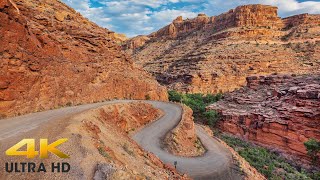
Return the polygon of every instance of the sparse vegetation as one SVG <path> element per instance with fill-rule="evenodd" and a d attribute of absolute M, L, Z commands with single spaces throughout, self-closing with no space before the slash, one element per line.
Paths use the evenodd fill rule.
<path fill-rule="evenodd" d="M 182 94 L 177 92 L 178 91 L 168 91 L 169 96 L 169 100 L 175 102 L 181 102 L 183 98 L 183 95 Z"/>
<path fill-rule="evenodd" d="M 194 94 L 183 94 L 176 91 L 170 91 L 168 92 L 169 96 L 169 100 L 175 102 L 179 102 L 184 104 L 188 106 L 193 110 L 194 114 L 195 120 L 203 121 L 206 123 L 211 126 L 215 126 L 219 119 L 219 115 L 216 111 L 210 110 L 211 111 L 206 111 L 206 106 L 207 106 L 218 101 L 223 97 L 222 94 L 213 95 L 211 94 L 206 95 L 198 93 Z"/>
<path fill-rule="evenodd" d="M 218 113 L 215 111 L 212 110 L 208 111 L 203 113 L 203 114 L 207 121 L 207 124 L 211 126 L 215 126 L 217 122 L 218 122 L 220 118 Z"/>
<path fill-rule="evenodd" d="M 231 147 L 237 151 L 240 155 L 261 173 L 266 177 L 271 180 L 292 179 L 303 180 L 312 179 L 316 179 L 320 176 L 318 172 L 310 174 L 306 173 L 303 169 L 294 167 L 288 163 L 276 153 L 270 151 L 265 148 L 257 146 L 247 142 L 235 137 L 226 135 L 219 134 L 220 138 L 224 141 Z"/>
<path fill-rule="evenodd" d="M 312 160 L 312 163 L 315 164 L 317 163 L 318 159 L 319 159 L 318 154 L 320 151 L 320 142 L 315 139 L 312 138 L 310 139 L 304 143 L 305 148 L 306 147 L 308 154 Z"/>
<path fill-rule="evenodd" d="M 99 140 L 99 146 L 97 148 L 100 154 L 101 155 L 106 158 L 111 159 L 111 157 L 108 153 L 105 148 L 105 145 L 103 141 L 101 140 Z"/>
<path fill-rule="evenodd" d="M 130 149 L 127 143 L 125 143 L 125 145 L 124 143 L 122 147 L 124 151 L 125 151 L 130 155 L 134 157 L 135 157 L 135 155 L 133 151 L 131 150 Z"/>
<path fill-rule="evenodd" d="M 68 107 L 72 106 L 72 104 L 73 103 L 69 102 L 65 105 Z"/>
<path fill-rule="evenodd" d="M 100 147 L 98 147 L 98 150 L 100 154 L 101 155 L 106 158 L 110 159 L 111 157 L 107 152 L 105 149 L 106 148 Z"/>
<path fill-rule="evenodd" d="M 197 138 L 194 143 L 195 146 L 198 150 L 199 151 L 203 149 L 203 146 L 199 138 Z"/>
<path fill-rule="evenodd" d="M 151 98 L 149 94 L 147 94 L 146 96 L 145 94 L 145 99 L 148 100 L 152 99 Z"/>

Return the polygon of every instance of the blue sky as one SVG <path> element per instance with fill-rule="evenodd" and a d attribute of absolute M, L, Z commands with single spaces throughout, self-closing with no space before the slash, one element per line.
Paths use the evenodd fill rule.
<path fill-rule="evenodd" d="M 149 34 L 168 24 L 179 15 L 183 16 L 185 18 L 192 18 L 196 16 L 200 13 L 204 13 L 210 16 L 217 15 L 244 4 L 262 4 L 273 5 L 279 7 L 279 16 L 284 17 L 296 14 L 305 13 L 320 14 L 320 0 L 235 0 L 157 0 L 80 0 L 61 0 L 70 6 L 92 21 L 102 26 L 118 33 L 123 33 L 130 37 L 143 34 Z"/>

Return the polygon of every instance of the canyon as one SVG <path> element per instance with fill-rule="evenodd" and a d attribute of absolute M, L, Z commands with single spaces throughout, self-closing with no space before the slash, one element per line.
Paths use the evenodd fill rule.
<path fill-rule="evenodd" d="M 303 143 L 312 138 L 320 140 L 320 42 L 320 15 L 302 14 L 284 18 L 278 17 L 277 7 L 262 5 L 243 5 L 217 16 L 210 17 L 200 13 L 196 18 L 184 20 L 182 16 L 177 17 L 172 23 L 149 35 L 142 35 L 129 39 L 123 34 L 119 34 L 98 26 L 58 0 L 0 0 L 0 120 L 29 113 L 64 108 L 77 108 L 84 104 L 89 104 L 86 110 L 80 111 L 69 116 L 56 114 L 56 120 L 61 128 L 51 128 L 56 126 L 53 121 L 47 125 L 32 131 L 38 137 L 45 135 L 70 137 L 71 144 L 63 150 L 74 149 L 73 157 L 70 161 L 76 169 L 70 176 L 75 179 L 86 177 L 124 179 L 189 179 L 189 177 L 178 172 L 172 165 L 164 163 L 154 154 L 143 149 L 132 139 L 133 135 L 150 123 L 162 117 L 164 113 L 145 101 L 137 102 L 113 103 L 118 99 L 129 99 L 164 101 L 168 101 L 167 89 L 187 93 L 197 93 L 210 94 L 225 93 L 222 100 L 207 107 L 207 110 L 215 110 L 220 114 L 219 129 L 282 154 L 290 159 L 297 159 L 304 163 L 310 161 Z M 223 146 L 215 149 L 205 149 L 197 136 L 197 131 L 207 138 L 207 130 L 194 123 L 193 112 L 189 107 L 182 105 L 180 114 L 171 112 L 170 116 L 181 121 L 160 140 L 172 157 L 182 161 L 191 155 L 194 162 L 209 160 L 204 156 L 219 157 L 220 150 L 227 157 L 224 166 L 230 167 L 229 158 L 237 161 L 250 179 L 264 179 L 260 173 L 228 146 L 218 139 L 208 140 Z M 195 177 L 200 177 L 201 167 L 193 167 L 189 168 Z M 103 107 L 99 105 L 90 108 L 90 103 L 106 103 Z M 170 109 L 173 104 L 168 103 L 166 109 Z M 16 178 L 20 175 L 7 175 Z"/>
<path fill-rule="evenodd" d="M 225 94 L 224 99 L 208 107 L 209 109 L 218 111 L 221 115 L 222 119 L 219 124 L 219 128 L 223 131 L 229 133 L 271 149 L 278 152 L 282 153 L 289 158 L 299 159 L 299 162 L 308 162 L 309 158 L 304 143 L 311 138 L 320 140 L 320 133 L 319 129 L 320 117 L 320 75 L 297 76 L 295 75 L 271 75 L 269 76 L 253 76 L 247 78 L 247 86 L 233 92 Z"/>
<path fill-rule="evenodd" d="M 118 42 L 123 41 L 124 37 L 99 26 L 91 22 L 63 3 L 59 1 L 46 0 L 42 1 L 32 0 L 0 0 L 0 58 L 0 118 L 2 118 L 67 106 L 96 102 L 114 99 L 140 99 L 167 100 L 166 88 L 160 86 L 150 74 L 135 65 L 129 56 L 122 52 Z"/>
<path fill-rule="evenodd" d="M 165 85 L 168 89 L 175 90 L 186 93 L 210 93 L 229 92 L 237 89 L 245 85 L 247 76 L 258 75 L 269 75 L 273 73 L 281 73 L 310 74 L 319 72 L 320 66 L 320 15 L 304 14 L 283 18 L 278 17 L 277 11 L 277 7 L 262 5 L 243 5 L 217 16 L 209 17 L 204 14 L 199 14 L 197 18 L 184 20 L 181 16 L 177 18 L 169 25 L 147 36 L 138 36 L 128 40 L 127 42 L 123 44 L 123 49 L 133 56 L 133 60 L 154 76 L 160 84 Z"/>

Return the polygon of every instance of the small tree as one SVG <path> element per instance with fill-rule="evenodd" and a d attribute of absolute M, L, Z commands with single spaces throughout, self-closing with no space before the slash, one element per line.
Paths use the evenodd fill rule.
<path fill-rule="evenodd" d="M 308 154 L 311 158 L 312 159 L 312 163 L 314 163 L 315 164 L 318 160 L 319 156 L 318 158 L 318 154 L 320 151 L 320 142 L 315 139 L 312 138 L 310 139 L 304 143 L 305 148 L 306 147 Z"/>
<path fill-rule="evenodd" d="M 209 111 L 203 113 L 204 117 L 205 117 L 208 124 L 208 125 L 213 126 L 215 126 L 220 118 L 219 119 L 219 115 L 218 112 L 217 112 L 213 110 L 209 110 Z"/>
<path fill-rule="evenodd" d="M 184 96 L 180 93 L 176 91 L 172 90 L 173 91 L 168 91 L 169 99 L 170 101 L 177 102 L 181 102 L 183 97 Z"/>

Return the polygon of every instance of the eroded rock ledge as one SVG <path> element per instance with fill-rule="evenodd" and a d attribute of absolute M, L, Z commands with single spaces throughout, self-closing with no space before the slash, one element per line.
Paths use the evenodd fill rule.
<path fill-rule="evenodd" d="M 320 75 L 300 76 L 299 77 L 283 75 L 273 75 L 269 76 L 255 76 L 247 78 L 248 86 L 234 92 L 226 94 L 224 100 L 210 106 L 207 108 L 219 111 L 223 118 L 219 125 L 222 130 L 240 137 L 282 152 L 286 154 L 301 158 L 308 160 L 307 153 L 303 143 L 310 138 L 314 138 L 320 141 L 320 132 L 319 128 L 320 122 Z"/>
<path fill-rule="evenodd" d="M 136 67 L 130 58 L 121 50 L 114 33 L 91 22 L 60 1 L 42 0 L 14 0 L 18 7 L 19 11 L 7 0 L 0 0 L 0 7 L 0 105 L 0 118 L 56 108 L 62 106 L 96 102 L 111 99 L 142 99 L 167 100 L 167 94 L 166 89 L 160 86 L 151 75 Z"/>
<path fill-rule="evenodd" d="M 182 118 L 179 124 L 172 130 L 167 134 L 164 140 L 164 144 L 166 149 L 171 153 L 175 155 L 182 156 L 189 156 L 189 157 L 202 155 L 205 151 L 204 147 L 203 147 L 201 142 L 198 138 L 195 132 L 195 125 L 194 123 L 192 113 L 193 115 L 192 109 L 185 105 L 181 105 L 183 110 Z"/>

